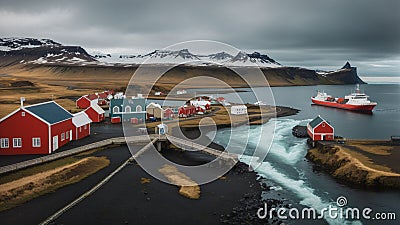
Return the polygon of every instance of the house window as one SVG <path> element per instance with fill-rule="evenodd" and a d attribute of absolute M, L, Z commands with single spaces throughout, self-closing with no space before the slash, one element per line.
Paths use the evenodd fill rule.
<path fill-rule="evenodd" d="M 32 147 L 40 147 L 41 145 L 41 139 L 39 138 L 32 138 Z"/>
<path fill-rule="evenodd" d="M 64 134 L 66 134 L 66 139 L 69 139 L 69 131 L 68 131 Z"/>
<path fill-rule="evenodd" d="M 22 139 L 20 138 L 13 138 L 13 147 L 16 148 L 22 147 Z"/>
<path fill-rule="evenodd" d="M 128 113 L 132 112 L 131 111 L 131 107 L 130 106 L 126 106 L 125 108 L 125 112 Z"/>
<path fill-rule="evenodd" d="M 322 127 L 325 127 L 325 123 L 322 123 Z"/>
<path fill-rule="evenodd" d="M 61 133 L 61 141 L 65 140 L 65 133 Z"/>
<path fill-rule="evenodd" d="M 22 112 L 21 115 L 23 117 L 25 117 L 25 112 Z"/>
<path fill-rule="evenodd" d="M 136 108 L 136 112 L 141 112 L 142 110 L 142 108 L 139 104 Z"/>
<path fill-rule="evenodd" d="M 9 139 L 7 138 L 1 138 L 1 148 L 9 148 Z"/>
<path fill-rule="evenodd" d="M 113 113 L 119 113 L 119 107 L 118 106 L 114 106 L 113 109 Z"/>
<path fill-rule="evenodd" d="M 82 130 L 82 127 L 79 127 L 79 132 L 83 131 Z"/>
<path fill-rule="evenodd" d="M 84 125 L 84 129 L 86 130 L 87 129 L 87 125 Z"/>

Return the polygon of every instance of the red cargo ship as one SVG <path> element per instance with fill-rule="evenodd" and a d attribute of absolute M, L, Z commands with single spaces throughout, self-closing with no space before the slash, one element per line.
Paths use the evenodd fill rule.
<path fill-rule="evenodd" d="M 338 108 L 356 111 L 363 111 L 368 112 L 372 111 L 377 104 L 376 102 L 371 102 L 366 94 L 360 92 L 359 85 L 357 84 L 355 92 L 351 93 L 351 94 L 346 96 L 343 98 L 336 98 L 324 92 L 317 91 L 317 95 L 316 96 L 311 98 L 312 102 L 315 104 L 325 106 Z"/>

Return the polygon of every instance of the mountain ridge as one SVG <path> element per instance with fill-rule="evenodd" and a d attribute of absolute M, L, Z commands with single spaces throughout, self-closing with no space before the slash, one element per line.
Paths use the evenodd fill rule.
<path fill-rule="evenodd" d="M 342 68 L 335 71 L 322 71 L 282 65 L 268 55 L 257 52 L 249 53 L 239 51 L 235 56 L 226 52 L 219 52 L 206 55 L 193 54 L 187 49 L 181 49 L 179 50 L 156 50 L 144 55 L 120 55 L 119 58 L 147 60 L 146 63 L 152 64 L 175 63 L 179 64 L 183 63 L 190 67 L 201 67 L 202 71 L 211 70 L 211 66 L 221 67 L 254 68 L 259 67 L 266 77 L 272 81 L 272 85 L 304 85 L 327 84 L 347 84 L 364 83 L 358 76 L 356 67 L 352 67 L 348 61 Z M 107 67 L 111 67 L 117 70 L 122 70 L 118 68 L 137 68 L 140 63 L 108 63 L 103 60 L 113 56 L 109 54 L 98 53 L 94 55 L 89 54 L 85 49 L 79 46 L 65 46 L 50 39 L 20 38 L 0 38 L 0 68 L 15 66 L 22 70 L 29 70 L 35 65 L 50 68 L 59 72 L 60 68 L 65 68 L 60 71 L 67 70 L 68 67 L 85 67 L 85 70 L 92 68 L 96 70 Z"/>

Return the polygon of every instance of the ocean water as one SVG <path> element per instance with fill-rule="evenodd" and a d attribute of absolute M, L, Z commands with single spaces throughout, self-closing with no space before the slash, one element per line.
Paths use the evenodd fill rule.
<path fill-rule="evenodd" d="M 400 85 L 392 84 L 381 85 L 377 84 L 364 85 L 360 88 L 371 96 L 371 100 L 377 101 L 378 105 L 372 115 L 355 113 L 349 111 L 310 105 L 310 98 L 316 89 L 323 90 L 335 96 L 343 96 L 349 93 L 353 87 L 349 85 L 331 86 L 283 87 L 273 88 L 276 105 L 283 105 L 292 107 L 302 110 L 298 115 L 274 119 L 263 125 L 250 127 L 250 134 L 243 133 L 246 129 L 240 127 L 218 130 L 213 141 L 224 146 L 228 146 L 231 139 L 236 148 L 243 145 L 246 149 L 241 161 L 254 166 L 257 173 L 275 186 L 274 191 L 286 196 L 294 203 L 317 209 L 321 209 L 331 205 L 335 206 L 336 199 L 340 196 L 346 197 L 348 202 L 347 207 L 356 207 L 360 209 L 367 207 L 371 208 L 374 212 L 395 212 L 398 219 L 394 221 L 362 220 L 345 221 L 341 219 L 331 219 L 326 216 L 326 221 L 330 224 L 382 224 L 400 224 L 400 209 L 397 204 L 400 199 L 400 191 L 368 191 L 350 187 L 339 183 L 327 174 L 313 171 L 312 164 L 304 159 L 307 152 L 306 140 L 292 136 L 291 131 L 292 127 L 299 124 L 305 124 L 317 115 L 321 115 L 333 124 L 337 134 L 350 138 L 356 138 L 377 139 L 388 138 L 392 135 L 400 135 Z M 245 102 L 256 102 L 251 92 L 242 92 L 241 95 Z M 311 221 L 291 220 L 290 224 L 307 224 Z M 274 130 L 273 138 L 266 132 L 261 132 L 264 130 Z M 229 94 L 224 95 L 229 101 Z"/>

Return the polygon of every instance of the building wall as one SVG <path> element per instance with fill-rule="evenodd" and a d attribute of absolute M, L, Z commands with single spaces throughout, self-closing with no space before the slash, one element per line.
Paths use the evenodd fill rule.
<path fill-rule="evenodd" d="M 110 107 L 109 109 L 110 113 L 110 117 L 120 117 L 122 122 L 130 122 L 131 117 L 132 118 L 136 118 L 140 121 L 144 122 L 146 118 L 146 110 L 145 99 L 141 98 L 137 99 L 112 99 L 110 102 Z M 125 111 L 126 107 L 127 106 L 131 107 L 131 112 L 129 112 L 129 113 Z M 136 112 L 137 105 L 141 107 L 142 111 L 138 112 Z M 118 108 L 119 113 L 115 113 L 113 109 L 116 108 L 114 107 Z"/>
<path fill-rule="evenodd" d="M 75 127 L 72 123 L 72 119 L 68 119 L 68 120 L 63 121 L 56 124 L 51 125 L 51 146 L 52 152 L 53 152 L 62 146 L 70 142 L 70 138 L 66 138 L 66 132 L 71 133 L 70 131 L 72 131 L 72 134 Z M 58 148 L 56 149 L 53 148 L 53 137 L 57 135 L 58 137 Z M 61 137 L 63 133 L 64 135 L 64 139 L 63 141 Z"/>
<path fill-rule="evenodd" d="M 91 107 L 86 110 L 85 111 L 85 112 L 92 121 L 93 122 L 100 122 L 104 120 L 104 114 L 99 114 Z"/>
<path fill-rule="evenodd" d="M 313 134 L 311 130 L 309 130 L 313 128 L 307 128 L 307 132 L 311 139 L 316 140 L 314 141 L 321 140 L 334 140 L 334 137 L 333 128 L 328 126 L 326 123 L 324 128 L 322 125 L 322 122 L 319 126 L 314 129 L 314 139 L 313 138 Z"/>
<path fill-rule="evenodd" d="M 313 139 L 313 134 L 311 130 L 307 128 L 307 132 L 310 138 Z"/>
<path fill-rule="evenodd" d="M 161 108 L 155 107 L 150 107 L 146 109 L 147 113 L 152 115 L 156 118 L 161 119 L 163 118 L 163 110 Z"/>
<path fill-rule="evenodd" d="M 29 113 L 24 110 L 20 110 L 13 115 L 0 123 L 0 138 L 9 138 L 9 148 L 0 148 L 0 155 L 6 155 L 29 154 L 48 154 L 49 150 L 48 143 L 48 125 L 42 121 L 33 116 Z M 13 148 L 13 138 L 22 138 L 22 148 Z M 40 147 L 32 147 L 32 139 L 37 137 L 41 138 L 40 139 Z M 25 116 L 22 116 L 22 112 L 25 112 Z M 29 129 L 25 128 L 29 127 Z"/>
<path fill-rule="evenodd" d="M 74 140 L 78 140 L 90 135 L 90 124 L 87 124 L 85 130 L 85 125 L 80 127 L 76 127 L 73 131 L 73 138 Z"/>
<path fill-rule="evenodd" d="M 326 122 L 322 122 L 321 124 L 317 126 L 314 130 L 314 133 L 333 133 L 333 128 L 329 126 Z"/>

